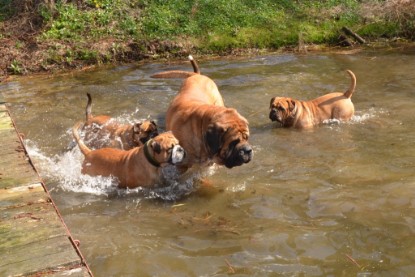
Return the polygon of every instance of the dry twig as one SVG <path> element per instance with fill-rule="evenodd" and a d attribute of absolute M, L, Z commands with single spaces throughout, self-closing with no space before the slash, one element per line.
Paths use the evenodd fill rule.
<path fill-rule="evenodd" d="M 362 267 L 354 258 L 347 254 L 344 255 L 354 264 L 360 269 L 362 269 Z"/>

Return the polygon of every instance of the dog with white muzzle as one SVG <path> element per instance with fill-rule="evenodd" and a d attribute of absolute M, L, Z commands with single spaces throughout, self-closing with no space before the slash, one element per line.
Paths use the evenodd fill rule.
<path fill-rule="evenodd" d="M 95 150 L 89 149 L 80 138 L 78 131 L 82 126 L 82 122 L 78 122 L 73 128 L 73 134 L 78 145 L 85 158 L 82 165 L 82 174 L 94 176 L 115 176 L 118 180 L 118 187 L 123 188 L 150 187 L 161 182 L 161 168 L 170 164 L 175 165 L 183 161 L 186 155 L 185 151 L 179 144 L 179 142 L 171 132 L 165 132 L 149 140 L 142 146 L 134 148 L 130 150 L 123 150 L 112 148 L 103 148 Z"/>

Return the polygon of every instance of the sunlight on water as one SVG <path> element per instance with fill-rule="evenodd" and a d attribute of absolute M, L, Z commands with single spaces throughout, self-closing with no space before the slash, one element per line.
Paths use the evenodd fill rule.
<path fill-rule="evenodd" d="M 164 131 L 165 117 L 169 104 L 180 88 L 181 80 L 155 80 L 148 77 L 153 73 L 169 69 L 191 70 L 187 61 L 182 64 L 154 64 L 125 66 L 55 78 L 22 80 L 18 85 L 8 84 L 4 95 L 14 114 L 19 131 L 25 135 L 28 151 L 69 227 L 82 242 L 81 247 L 96 276 L 228 276 L 230 267 L 240 276 L 412 276 L 415 269 L 413 254 L 415 248 L 413 211 L 415 206 L 414 177 L 415 151 L 414 144 L 415 116 L 413 112 L 414 100 L 414 55 L 370 52 L 356 55 L 313 54 L 307 55 L 275 55 L 236 60 L 200 61 L 203 72 L 217 83 L 227 105 L 237 109 L 249 122 L 251 144 L 254 150 L 254 157 L 250 163 L 236 168 L 212 167 L 205 171 L 189 172 L 180 182 L 173 167 L 162 168 L 167 184 L 150 189 L 118 189 L 114 179 L 84 176 L 80 173 L 83 158 L 77 146 L 67 150 L 72 138 L 71 126 L 85 118 L 86 92 L 93 93 L 93 115 L 107 114 L 121 123 L 132 123 L 149 116 L 159 122 L 160 132 Z M 307 130 L 282 128 L 269 120 L 269 101 L 272 96 L 285 95 L 300 99 L 313 99 L 326 93 L 346 89 L 349 81 L 343 72 L 350 67 L 357 76 L 357 92 L 352 98 L 356 114 L 346 123 L 334 120 Z"/>
<path fill-rule="evenodd" d="M 236 192 L 242 192 L 246 190 L 246 182 L 244 182 L 228 188 L 227 187 L 227 191 Z"/>

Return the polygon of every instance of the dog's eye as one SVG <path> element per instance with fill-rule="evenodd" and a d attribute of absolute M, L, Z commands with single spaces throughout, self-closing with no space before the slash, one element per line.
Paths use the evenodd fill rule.
<path fill-rule="evenodd" d="M 285 111 L 285 108 L 282 106 L 278 106 L 277 109 L 283 111 Z"/>
<path fill-rule="evenodd" d="M 231 148 L 231 149 L 235 147 L 240 141 L 240 139 L 237 139 L 233 141 L 229 144 L 229 148 Z"/>

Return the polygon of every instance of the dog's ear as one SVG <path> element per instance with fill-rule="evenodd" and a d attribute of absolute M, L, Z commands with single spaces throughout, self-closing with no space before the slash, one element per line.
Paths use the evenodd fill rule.
<path fill-rule="evenodd" d="M 156 127 L 157 127 L 157 125 L 155 121 L 153 120 L 149 121 Z"/>
<path fill-rule="evenodd" d="M 289 109 L 291 113 L 295 113 L 297 107 L 295 101 L 291 99 L 291 100 L 288 101 L 289 107 Z"/>
<path fill-rule="evenodd" d="M 155 153 L 160 154 L 161 152 L 161 147 L 159 143 L 155 141 L 154 140 L 151 144 L 151 146 L 153 150 Z"/>
<path fill-rule="evenodd" d="M 224 127 L 217 124 L 218 123 L 214 124 L 213 123 L 209 125 L 205 134 L 205 142 L 212 155 L 216 154 L 218 152 L 222 145 L 222 137 L 225 131 Z"/>
<path fill-rule="evenodd" d="M 138 122 L 134 124 L 133 127 L 133 131 L 134 133 L 138 133 L 140 132 L 140 128 L 142 124 L 142 122 Z"/>
<path fill-rule="evenodd" d="M 276 98 L 277 97 L 273 97 L 272 99 L 271 97 L 270 103 L 270 107 L 269 105 L 270 109 L 271 109 L 273 105 L 273 103 Z"/>

